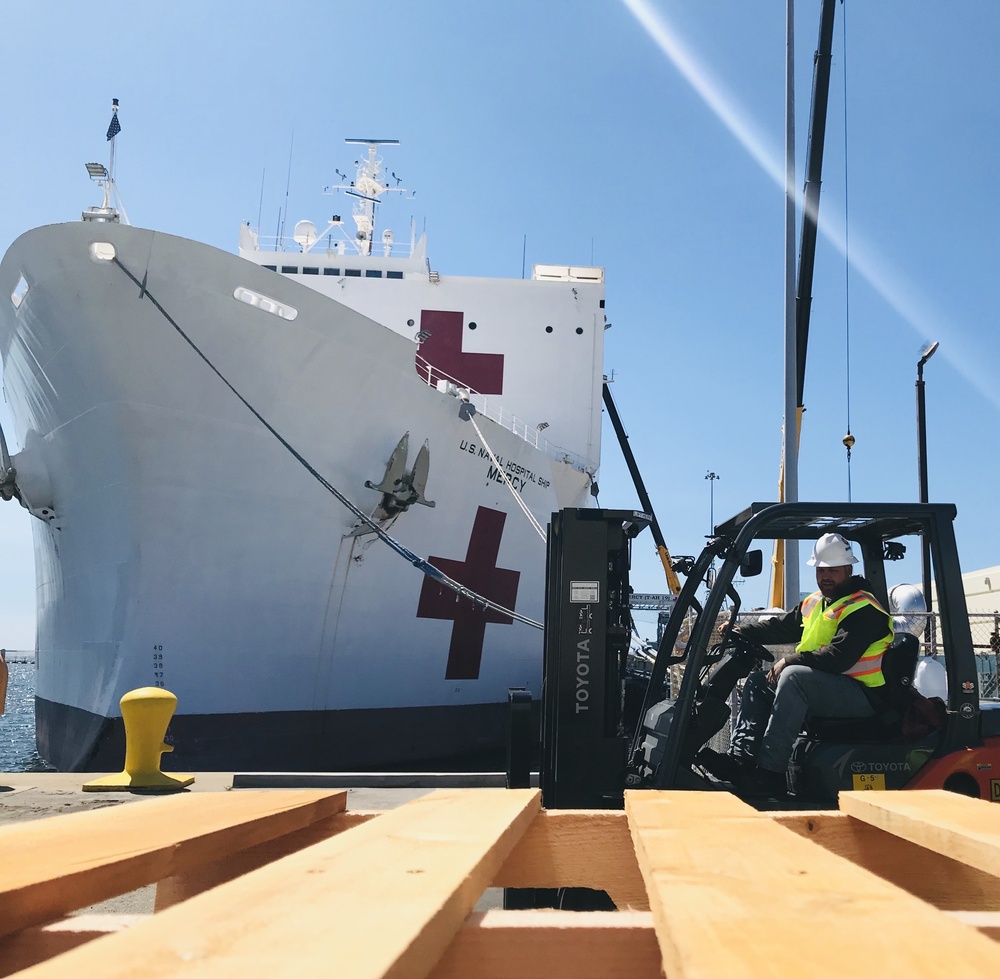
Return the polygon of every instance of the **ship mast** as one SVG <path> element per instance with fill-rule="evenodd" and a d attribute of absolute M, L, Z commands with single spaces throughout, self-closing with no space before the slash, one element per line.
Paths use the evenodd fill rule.
<path fill-rule="evenodd" d="M 392 139 L 349 139 L 344 142 L 367 146 L 368 154 L 355 161 L 356 177 L 352 183 L 329 186 L 326 191 L 341 190 L 355 199 L 352 216 L 356 225 L 355 246 L 360 255 L 371 255 L 375 229 L 375 209 L 382 195 L 388 192 L 406 193 L 406 189 L 399 186 L 390 187 L 384 182 L 383 161 L 378 155 L 380 145 L 399 145 L 399 141 Z M 392 232 L 386 231 L 383 235 L 383 242 L 387 250 L 392 245 Z"/>

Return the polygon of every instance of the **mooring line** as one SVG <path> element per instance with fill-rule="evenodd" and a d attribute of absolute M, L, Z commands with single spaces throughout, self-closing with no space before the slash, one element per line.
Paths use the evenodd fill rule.
<path fill-rule="evenodd" d="M 453 579 L 384 532 L 380 526 L 334 486 L 259 413 L 214 364 L 158 301 L 148 288 L 145 275 L 141 281 L 115 256 L 113 261 L 140 290 L 140 299 L 148 299 L 180 336 L 245 407 L 318 482 L 394 551 L 427 576 L 476 604 L 481 605 L 537 629 L 543 629 L 543 623 L 531 619 L 501 605 L 475 592 Z"/>

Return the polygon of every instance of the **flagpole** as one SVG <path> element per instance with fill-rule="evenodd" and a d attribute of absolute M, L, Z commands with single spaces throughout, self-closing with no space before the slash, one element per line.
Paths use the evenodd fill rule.
<path fill-rule="evenodd" d="M 117 119 L 119 104 L 119 100 L 113 97 L 112 114 L 112 119 L 108 129 L 108 139 L 110 143 L 109 182 L 109 194 L 110 188 L 114 183 L 115 163 L 115 154 L 117 135 L 120 130 L 120 124 Z"/>

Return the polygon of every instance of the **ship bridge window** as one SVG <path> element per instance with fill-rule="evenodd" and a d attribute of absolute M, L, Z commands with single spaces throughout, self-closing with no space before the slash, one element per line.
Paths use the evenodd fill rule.
<path fill-rule="evenodd" d="M 403 279 L 403 272 L 398 270 L 388 270 L 386 273 L 386 278 L 393 279 Z"/>
<path fill-rule="evenodd" d="M 304 275 L 319 275 L 319 267 L 303 267 L 302 271 Z"/>
<path fill-rule="evenodd" d="M 23 275 L 19 279 L 11 295 L 11 300 L 15 308 L 19 307 L 28 291 L 28 285 Z"/>
<path fill-rule="evenodd" d="M 287 274 L 298 274 L 299 270 L 297 266 L 283 265 L 281 268 L 281 272 Z"/>
<path fill-rule="evenodd" d="M 277 266 L 275 265 L 263 265 L 262 267 L 265 269 L 272 271 L 277 271 Z"/>
<path fill-rule="evenodd" d="M 242 302 L 278 316 L 285 320 L 292 321 L 297 317 L 298 313 L 296 308 L 272 298 L 263 295 L 244 287 L 237 287 L 233 294 L 235 299 Z"/>
<path fill-rule="evenodd" d="M 335 276 L 340 274 L 339 268 L 327 267 L 323 269 L 323 274 L 329 276 Z"/>
<path fill-rule="evenodd" d="M 361 277 L 361 269 L 349 269 L 345 269 L 345 275 L 351 277 Z"/>
<path fill-rule="evenodd" d="M 373 269 L 369 269 L 365 271 L 365 277 L 378 278 L 382 277 L 382 270 Z"/>

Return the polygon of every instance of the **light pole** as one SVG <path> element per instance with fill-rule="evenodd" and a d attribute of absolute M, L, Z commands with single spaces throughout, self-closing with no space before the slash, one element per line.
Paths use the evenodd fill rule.
<path fill-rule="evenodd" d="M 939 343 L 935 341 L 926 346 L 917 364 L 916 397 L 918 437 L 918 460 L 919 502 L 928 503 L 928 488 L 925 401 L 923 373 L 924 366 L 938 348 Z M 930 546 L 926 535 L 922 535 L 922 585 L 927 613 L 932 611 L 930 589 L 931 574 L 930 567 Z"/>
<path fill-rule="evenodd" d="M 710 525 L 709 536 L 714 535 L 714 482 L 720 478 L 714 471 L 708 471 L 705 479 L 710 481 Z M 713 559 L 708 570 L 706 582 L 706 593 L 710 592 L 714 586 L 715 578 L 715 563 Z"/>
<path fill-rule="evenodd" d="M 710 481 L 710 534 L 714 534 L 714 482 L 720 478 L 717 474 L 709 470 L 705 478 L 705 479 Z"/>

